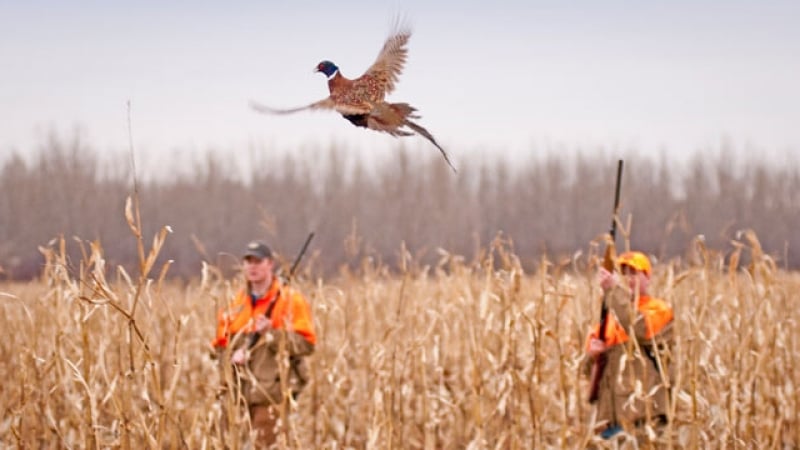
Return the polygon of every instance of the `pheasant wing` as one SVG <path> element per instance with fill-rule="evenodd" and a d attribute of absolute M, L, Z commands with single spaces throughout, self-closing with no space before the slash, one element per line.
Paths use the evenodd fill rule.
<path fill-rule="evenodd" d="M 250 107 L 256 111 L 265 114 L 276 114 L 281 115 L 294 113 L 307 110 L 334 109 L 334 102 L 329 98 L 303 106 L 299 107 L 281 109 L 283 108 L 274 108 L 252 100 L 249 103 Z"/>
<path fill-rule="evenodd" d="M 379 95 L 379 99 L 382 99 L 384 95 L 393 91 L 406 62 L 408 52 L 407 43 L 411 35 L 411 31 L 404 26 L 398 25 L 386 41 L 376 60 L 360 78 L 354 81 L 357 83 L 368 83 Z"/>
<path fill-rule="evenodd" d="M 285 115 L 307 110 L 334 110 L 342 114 L 362 114 L 369 111 L 362 107 L 355 106 L 333 101 L 330 97 L 301 107 L 281 109 L 282 108 L 274 108 L 251 100 L 249 104 L 252 109 L 262 114 Z"/>

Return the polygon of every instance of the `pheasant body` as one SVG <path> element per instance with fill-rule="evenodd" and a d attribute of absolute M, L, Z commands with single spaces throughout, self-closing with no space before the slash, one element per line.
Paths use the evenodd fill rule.
<path fill-rule="evenodd" d="M 452 171 L 456 171 L 444 149 L 438 144 L 432 134 L 411 119 L 419 119 L 415 108 L 407 103 L 390 103 L 385 101 L 386 94 L 392 92 L 405 63 L 407 55 L 407 43 L 410 37 L 410 31 L 403 29 L 396 29 L 387 40 L 373 65 L 361 76 L 355 79 L 349 79 L 343 76 L 337 66 L 329 61 L 321 61 L 314 70 L 325 74 L 328 79 L 329 97 L 322 100 L 303 107 L 290 109 L 276 109 L 251 102 L 251 106 L 259 112 L 275 114 L 286 114 L 304 110 L 331 109 L 338 112 L 355 126 L 386 133 L 396 137 L 409 136 L 415 133 L 425 138 L 438 148 Z"/>

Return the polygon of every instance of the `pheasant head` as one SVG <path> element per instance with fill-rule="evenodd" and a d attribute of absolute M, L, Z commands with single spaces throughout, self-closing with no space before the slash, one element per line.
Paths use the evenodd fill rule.
<path fill-rule="evenodd" d="M 315 71 L 324 73 L 328 78 L 332 77 L 339 69 L 335 64 L 331 62 L 326 60 L 319 63 L 316 67 Z"/>

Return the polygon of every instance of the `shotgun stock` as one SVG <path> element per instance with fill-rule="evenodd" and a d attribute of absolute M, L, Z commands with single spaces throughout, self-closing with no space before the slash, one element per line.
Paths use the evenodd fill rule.
<path fill-rule="evenodd" d="M 294 275 L 297 268 L 314 236 L 314 232 L 310 232 L 300 251 L 296 257 L 291 267 L 285 283 L 284 282 L 283 288 L 289 285 Z M 279 292 L 277 296 L 272 300 L 265 313 L 265 316 L 269 319 L 274 306 L 282 292 Z M 255 332 L 251 334 L 248 348 L 252 348 L 257 342 L 260 336 L 260 332 Z"/>
<path fill-rule="evenodd" d="M 616 257 L 615 242 L 617 216 L 621 186 L 621 181 L 623 166 L 623 160 L 620 159 L 618 162 L 612 222 L 606 246 L 602 265 L 607 270 L 612 272 L 615 271 L 615 261 Z M 589 402 L 592 403 L 596 402 L 599 396 L 600 383 L 607 361 L 606 353 L 602 353 L 595 358 L 592 368 L 589 398 Z M 605 295 L 602 302 L 598 335 L 598 340 L 605 341 L 605 335 L 608 313 L 608 306 L 605 301 Z"/>

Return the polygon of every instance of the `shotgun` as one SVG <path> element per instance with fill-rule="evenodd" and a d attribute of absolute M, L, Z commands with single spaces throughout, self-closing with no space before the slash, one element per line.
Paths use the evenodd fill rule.
<path fill-rule="evenodd" d="M 314 232 L 310 232 L 300 251 L 296 257 L 291 267 L 288 275 L 286 281 L 283 286 L 284 287 L 289 285 L 294 275 L 297 268 L 314 236 Z M 269 319 L 275 304 L 280 296 L 280 291 L 277 296 L 273 299 L 265 312 L 265 316 Z M 248 348 L 252 348 L 257 342 L 261 334 L 255 331 L 250 337 Z"/>
<path fill-rule="evenodd" d="M 612 221 L 610 232 L 610 239 L 607 243 L 602 266 L 609 271 L 614 271 L 616 255 L 615 248 L 616 222 L 621 186 L 621 180 L 623 168 L 623 160 L 619 159 L 618 163 Z M 595 360 L 592 367 L 590 391 L 589 396 L 589 402 L 593 403 L 597 401 L 599 394 L 600 383 L 607 361 L 606 353 L 601 353 Z M 608 307 L 604 296 L 602 302 L 598 335 L 598 340 L 605 341 L 605 334 L 608 315 Z"/>

